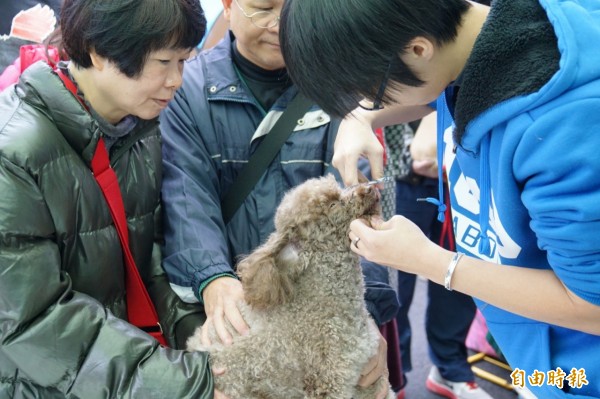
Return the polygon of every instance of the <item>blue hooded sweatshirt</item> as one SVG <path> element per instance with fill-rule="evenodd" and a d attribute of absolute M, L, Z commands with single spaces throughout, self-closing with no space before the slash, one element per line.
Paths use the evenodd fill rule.
<path fill-rule="evenodd" d="M 590 303 L 600 305 L 600 0 L 495 0 L 463 72 L 455 103 L 452 99 L 457 87 L 449 87 L 437 100 L 438 124 L 439 160 L 443 159 L 448 177 L 457 248 L 468 255 L 501 264 L 541 269 L 552 269 L 569 290 Z M 526 386 L 540 398 L 600 398 L 600 337 L 522 317 L 476 300 L 487 321 L 490 330 L 512 368 L 524 371 Z M 539 384 L 527 380 L 537 372 L 544 373 L 545 380 Z M 558 379 L 561 370 L 565 373 L 561 390 Z"/>

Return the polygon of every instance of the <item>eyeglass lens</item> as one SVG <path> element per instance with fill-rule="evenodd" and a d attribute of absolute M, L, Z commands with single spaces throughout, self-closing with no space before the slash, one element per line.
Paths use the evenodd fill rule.
<path fill-rule="evenodd" d="M 258 11 L 248 15 L 239 3 L 238 0 L 235 0 L 235 2 L 246 18 L 250 19 L 251 23 L 260 28 L 272 28 L 278 25 L 280 18 L 278 15 L 271 11 Z"/>
<path fill-rule="evenodd" d="M 279 16 L 272 12 L 268 11 L 261 11 L 253 14 L 250 19 L 252 23 L 258 27 L 265 28 L 273 28 L 278 24 L 279 20 Z"/>

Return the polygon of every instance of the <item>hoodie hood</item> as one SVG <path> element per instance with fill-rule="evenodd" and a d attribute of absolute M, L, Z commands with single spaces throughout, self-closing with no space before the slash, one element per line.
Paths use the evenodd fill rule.
<path fill-rule="evenodd" d="M 468 151 L 476 153 L 483 136 L 495 126 L 513 118 L 517 115 L 555 100 L 563 93 L 600 78 L 600 36 L 599 21 L 589 21 L 592 16 L 590 7 L 594 2 L 596 11 L 600 11 L 600 3 L 589 1 L 586 9 L 573 2 L 554 0 L 495 0 L 463 72 L 463 84 L 457 98 L 454 118 L 456 125 L 454 134 L 455 142 Z M 580 31 L 583 26 L 591 27 L 587 32 Z M 487 113 L 491 109 L 495 109 L 493 113 Z M 465 129 L 470 133 L 465 136 Z"/>

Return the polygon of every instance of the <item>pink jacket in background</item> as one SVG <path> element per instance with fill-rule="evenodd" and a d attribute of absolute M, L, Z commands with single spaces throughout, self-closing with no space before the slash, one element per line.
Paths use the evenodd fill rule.
<path fill-rule="evenodd" d="M 21 46 L 20 51 L 20 55 L 13 64 L 8 66 L 2 73 L 0 76 L 0 91 L 17 82 L 23 71 L 32 64 L 41 60 L 49 63 L 52 65 L 56 64 L 60 59 L 59 52 L 56 47 L 50 46 L 46 49 L 46 46 L 42 44 L 31 44 Z"/>

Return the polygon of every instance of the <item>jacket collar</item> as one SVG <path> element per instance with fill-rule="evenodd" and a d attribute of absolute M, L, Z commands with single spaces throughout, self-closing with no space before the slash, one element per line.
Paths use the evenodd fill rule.
<path fill-rule="evenodd" d="M 225 100 L 254 103 L 255 101 L 245 84 L 242 82 L 234 68 L 231 51 L 231 48 L 234 37 L 231 31 L 228 31 L 224 38 L 216 45 L 211 49 L 201 52 L 197 57 L 204 58 L 203 71 L 206 77 L 205 81 L 207 97 L 208 101 L 219 100 Z M 297 92 L 297 88 L 293 85 L 277 100 L 272 109 L 279 110 L 284 110 Z"/>
<path fill-rule="evenodd" d="M 208 91 L 207 95 L 209 100 L 214 99 L 220 99 L 246 100 L 252 97 L 239 78 L 233 66 L 231 49 L 233 37 L 229 31 L 224 38 L 213 48 L 202 53 L 199 57 L 205 57 L 205 66 L 206 84 Z"/>

